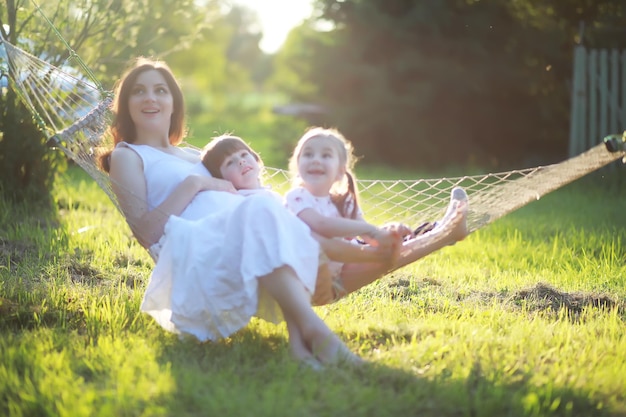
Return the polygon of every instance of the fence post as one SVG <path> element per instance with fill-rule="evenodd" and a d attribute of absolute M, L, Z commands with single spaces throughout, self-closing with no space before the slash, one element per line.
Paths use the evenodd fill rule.
<path fill-rule="evenodd" d="M 608 56 L 608 52 L 605 48 L 600 51 L 600 81 L 599 85 L 600 93 L 600 119 L 599 132 L 591 132 L 595 136 L 604 137 L 610 133 L 608 124 L 609 118 L 609 88 L 610 90 L 608 67 L 609 67 Z"/>
<path fill-rule="evenodd" d="M 619 103 L 618 99 L 619 91 L 619 53 L 617 49 L 613 49 L 611 52 L 611 80 L 609 94 L 610 92 L 610 108 L 609 129 L 611 134 L 618 133 L 619 131 Z"/>
<path fill-rule="evenodd" d="M 588 125 L 588 129 L 582 142 L 581 149 L 578 151 L 581 152 L 589 148 L 590 143 L 597 139 L 598 125 L 599 110 L 598 105 L 598 91 L 599 87 L 598 66 L 598 50 L 592 49 L 589 53 L 589 94 L 588 96 L 589 110 L 586 116 L 589 118 Z M 595 145 L 593 142 L 591 146 Z"/>
<path fill-rule="evenodd" d="M 581 140 L 585 135 L 585 103 L 586 99 L 585 82 L 585 46 L 579 45 L 575 47 L 574 53 L 573 78 L 571 98 L 570 132 L 569 149 L 569 153 L 570 157 L 580 153 L 581 144 Z"/>
<path fill-rule="evenodd" d="M 619 127 L 620 131 L 626 130 L 626 49 L 621 52 L 621 114 L 621 126 Z"/>
<path fill-rule="evenodd" d="M 569 156 L 573 157 L 595 146 L 607 135 L 626 131 L 626 50 L 588 49 L 581 45 L 576 45 L 574 51 L 573 74 L 571 96 L 571 105 L 569 143 Z"/>

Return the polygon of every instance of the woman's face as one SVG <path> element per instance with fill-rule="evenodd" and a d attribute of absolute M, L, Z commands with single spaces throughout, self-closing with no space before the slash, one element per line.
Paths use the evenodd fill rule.
<path fill-rule="evenodd" d="M 156 133 L 167 135 L 169 131 L 173 109 L 173 97 L 165 79 L 158 70 L 147 70 L 139 75 L 135 83 L 131 88 L 131 92 L 129 98 L 129 110 L 131 118 L 135 125 L 138 139 L 147 134 Z"/>
<path fill-rule="evenodd" d="M 260 188 L 260 166 L 254 155 L 244 148 L 231 154 L 225 158 L 220 167 L 220 172 L 223 178 L 231 182 L 236 189 L 255 189 Z"/>

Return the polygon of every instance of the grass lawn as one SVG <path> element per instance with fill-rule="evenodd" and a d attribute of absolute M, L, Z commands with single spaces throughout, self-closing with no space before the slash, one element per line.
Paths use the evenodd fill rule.
<path fill-rule="evenodd" d="M 247 328 L 220 343 L 196 343 L 165 332 L 138 309 L 153 264 L 147 253 L 132 239 L 128 227 L 102 191 L 81 171 L 72 168 L 56 185 L 57 217 L 24 215 L 25 210 L 0 201 L 0 415 L 13 416 L 541 416 L 626 416 L 626 205 L 624 185 L 596 175 L 564 187 L 474 233 L 467 238 L 393 274 L 335 304 L 316 308 L 325 321 L 369 364 L 359 369 L 331 368 L 319 373 L 299 366 L 288 358 L 285 327 L 254 320 Z"/>

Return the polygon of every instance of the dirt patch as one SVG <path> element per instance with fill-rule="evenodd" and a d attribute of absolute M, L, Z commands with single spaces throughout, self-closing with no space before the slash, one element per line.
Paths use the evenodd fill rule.
<path fill-rule="evenodd" d="M 424 297 L 429 298 L 428 305 L 437 310 L 436 300 L 453 300 L 459 303 L 468 304 L 474 303 L 482 305 L 489 305 L 496 301 L 506 307 L 514 309 L 522 308 L 530 312 L 544 312 L 552 314 L 557 314 L 564 309 L 573 318 L 579 317 L 583 310 L 590 308 L 594 308 L 598 310 L 617 310 L 619 314 L 626 314 L 626 301 L 617 299 L 609 294 L 602 294 L 587 292 L 568 292 L 560 290 L 546 283 L 540 282 L 530 287 L 514 291 L 464 291 L 446 287 L 445 281 L 432 278 L 426 278 L 419 280 L 399 279 L 385 283 L 381 287 L 392 299 L 411 302 Z"/>
<path fill-rule="evenodd" d="M 12 314 L 18 310 L 19 308 L 19 304 L 9 299 L 2 297 L 0 297 L 0 316 L 4 317 L 5 316 Z"/>
<path fill-rule="evenodd" d="M 27 257 L 37 252 L 37 248 L 34 244 L 21 241 L 8 241 L 0 240 L 0 266 L 3 266 L 11 268 L 15 267 L 23 261 Z"/>
<path fill-rule="evenodd" d="M 79 283 L 94 285 L 100 283 L 103 277 L 102 272 L 88 264 L 74 260 L 72 260 L 68 266 L 68 271 L 72 282 Z"/>
<path fill-rule="evenodd" d="M 600 309 L 612 309 L 617 308 L 623 311 L 624 305 L 606 294 L 597 294 L 576 292 L 572 293 L 561 291 L 545 283 L 539 283 L 534 286 L 529 288 L 517 291 L 512 296 L 512 300 L 519 304 L 523 303 L 528 307 L 535 310 L 548 310 L 557 311 L 564 309 L 570 312 L 577 314 L 581 313 L 586 307 L 594 307 Z"/>

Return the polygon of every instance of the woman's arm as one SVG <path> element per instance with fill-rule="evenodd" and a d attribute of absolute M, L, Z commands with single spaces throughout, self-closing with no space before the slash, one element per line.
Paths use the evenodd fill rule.
<path fill-rule="evenodd" d="M 132 149 L 122 147 L 114 150 L 111 155 L 110 176 L 113 190 L 116 195 L 127 222 L 141 245 L 147 248 L 157 242 L 163 234 L 165 224 L 171 215 L 180 215 L 199 191 L 212 190 L 236 192 L 231 183 L 223 180 L 196 175 L 191 175 L 183 180 L 161 205 L 150 211 L 147 202 L 147 192 L 142 160 Z"/>

